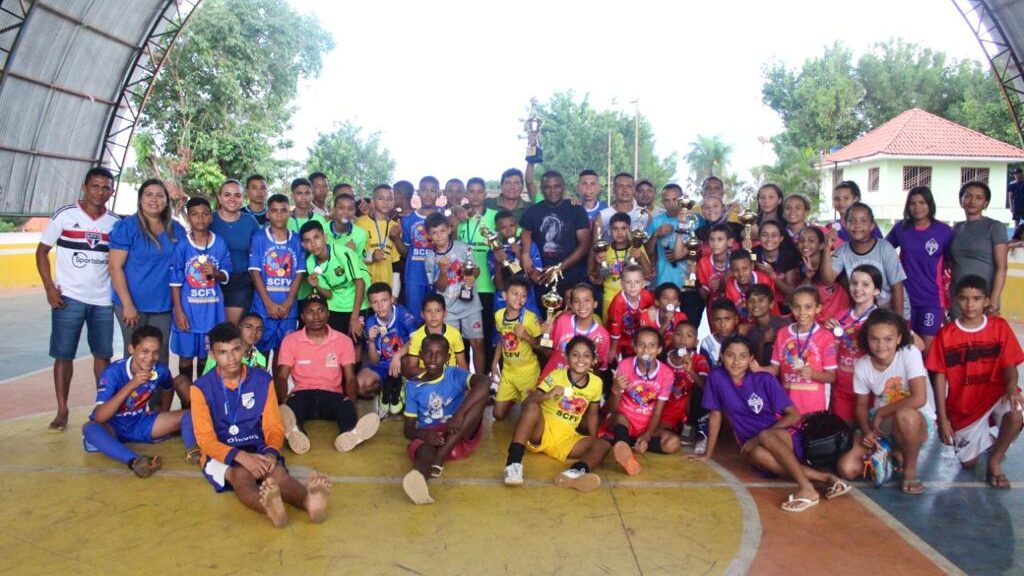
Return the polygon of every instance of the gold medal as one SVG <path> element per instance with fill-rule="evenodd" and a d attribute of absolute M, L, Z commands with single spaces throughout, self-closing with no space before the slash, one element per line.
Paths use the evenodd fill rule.
<path fill-rule="evenodd" d="M 197 260 L 200 265 L 203 265 L 207 263 L 208 259 L 208 257 L 204 254 L 202 254 L 198 256 Z"/>

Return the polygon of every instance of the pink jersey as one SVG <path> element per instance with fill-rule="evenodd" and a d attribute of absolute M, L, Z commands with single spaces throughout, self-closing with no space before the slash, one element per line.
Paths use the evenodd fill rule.
<path fill-rule="evenodd" d="M 631 357 L 621 361 L 616 372 L 625 375 L 629 383 L 622 395 L 619 404 L 619 411 L 624 412 L 631 422 L 639 428 L 645 428 L 652 417 L 657 401 L 668 401 L 672 392 L 674 381 L 674 374 L 670 367 L 658 360 L 654 361 L 655 366 L 652 370 L 645 373 L 637 368 L 637 357 Z"/>
<path fill-rule="evenodd" d="M 860 350 L 857 343 L 857 335 L 861 326 L 876 306 L 872 306 L 861 315 L 856 315 L 852 308 L 837 318 L 843 333 L 838 337 L 837 354 L 838 369 L 837 374 L 837 383 L 848 383 L 851 390 L 853 380 L 854 366 L 857 360 L 865 354 Z"/>
<path fill-rule="evenodd" d="M 821 372 L 835 370 L 837 366 L 837 340 L 832 332 L 815 323 L 807 333 L 796 333 L 795 323 L 778 332 L 772 356 L 772 364 L 780 367 L 779 380 L 787 391 L 797 409 L 803 414 L 826 410 L 828 394 L 827 386 L 823 383 L 800 377 L 799 370 L 805 366 L 809 366 L 814 370 Z"/>
<path fill-rule="evenodd" d="M 566 346 L 571 339 L 577 335 L 585 336 L 595 344 L 598 360 L 598 367 L 603 370 L 608 368 L 610 337 L 608 331 L 594 318 L 589 329 L 577 329 L 576 324 L 576 318 L 574 314 L 562 314 L 556 320 L 552 329 L 552 339 L 554 347 L 543 370 L 539 381 L 543 380 L 547 375 L 559 368 L 567 368 L 565 353 Z"/>

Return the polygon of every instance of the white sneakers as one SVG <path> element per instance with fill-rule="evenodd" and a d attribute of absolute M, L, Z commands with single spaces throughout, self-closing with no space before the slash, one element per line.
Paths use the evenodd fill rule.
<path fill-rule="evenodd" d="M 510 486 L 518 486 L 524 484 L 524 476 L 523 465 L 520 463 L 514 463 L 506 466 L 504 472 L 504 484 Z"/>
<path fill-rule="evenodd" d="M 600 477 L 598 475 L 577 469 L 569 468 L 555 478 L 555 484 L 560 487 L 567 488 L 572 488 L 584 493 L 592 491 L 598 488 L 601 483 Z"/>

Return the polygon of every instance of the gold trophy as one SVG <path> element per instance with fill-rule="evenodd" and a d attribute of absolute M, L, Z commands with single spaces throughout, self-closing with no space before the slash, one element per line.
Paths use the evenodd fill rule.
<path fill-rule="evenodd" d="M 544 121 L 537 113 L 537 100 L 535 97 L 530 99 L 530 107 L 527 119 L 522 120 L 528 144 L 526 151 L 526 161 L 531 164 L 538 164 L 543 162 L 543 151 L 539 142 L 540 131 Z"/>
<path fill-rule="evenodd" d="M 595 228 L 594 233 L 594 241 L 592 247 L 593 252 L 599 255 L 600 274 L 602 278 L 609 276 L 611 271 L 606 258 L 602 255 L 610 248 L 610 244 L 607 240 L 603 238 L 600 221 L 599 220 L 594 223 Z"/>
<path fill-rule="evenodd" d="M 556 311 L 561 308 L 564 302 L 563 298 L 558 292 L 557 288 L 558 280 L 554 276 L 549 285 L 549 291 L 542 296 L 542 304 L 546 310 L 548 319 L 553 318 Z M 554 343 L 550 331 L 546 330 L 542 335 L 540 342 L 541 347 L 548 350 L 553 349 Z"/>
<path fill-rule="evenodd" d="M 464 262 L 462 268 L 464 279 L 474 278 L 479 274 L 480 269 L 475 260 L 471 247 L 467 247 Z M 467 284 L 464 280 L 460 291 L 459 298 L 464 301 L 471 301 L 473 296 L 473 284 Z"/>
<path fill-rule="evenodd" d="M 485 239 L 489 247 L 493 250 L 503 249 L 505 245 L 502 241 L 500 236 L 497 232 L 492 230 L 485 226 L 480 227 L 480 233 Z M 514 256 L 506 256 L 505 260 L 499 264 L 508 268 L 513 274 L 517 274 L 521 272 L 522 268 L 520 264 Z"/>
<path fill-rule="evenodd" d="M 700 239 L 696 235 L 692 235 L 684 242 L 688 251 L 687 257 L 688 263 L 688 274 L 683 286 L 688 289 L 696 289 L 697 285 L 697 264 L 700 257 L 701 243 Z"/>
<path fill-rule="evenodd" d="M 739 220 L 744 225 L 743 236 L 745 240 L 752 241 L 752 227 L 758 216 L 753 212 L 749 210 L 744 210 L 739 216 Z M 751 248 L 751 261 L 755 263 L 758 259 Z"/>
<path fill-rule="evenodd" d="M 650 238 L 648 231 L 648 227 L 650 222 L 650 216 L 645 208 L 640 208 L 640 212 L 635 225 L 630 231 L 631 244 L 633 248 L 645 249 L 646 245 Z M 630 255 L 629 264 L 634 265 L 639 263 Z M 646 252 L 644 252 L 645 257 L 646 259 Z"/>

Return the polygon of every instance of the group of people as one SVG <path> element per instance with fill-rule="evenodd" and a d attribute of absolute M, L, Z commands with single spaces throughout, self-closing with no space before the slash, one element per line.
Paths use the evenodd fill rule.
<path fill-rule="evenodd" d="M 56 211 L 37 249 L 37 264 L 52 312 L 51 353 L 58 408 L 50 429 L 64 430 L 75 349 L 86 325 L 97 385 L 97 405 L 83 429 L 84 447 L 121 461 L 142 478 L 161 468 L 159 457 L 140 454 L 125 444 L 157 442 L 180 432 L 189 462 L 197 464 L 217 491 L 233 489 L 243 503 L 282 527 L 288 519 L 283 502 L 305 509 L 314 523 L 325 517 L 330 484 L 316 472 L 305 486 L 289 475 L 282 456 L 285 443 L 297 455 L 312 449 L 304 424 L 314 419 L 337 422 L 336 450 L 347 452 L 376 435 L 383 418 L 402 415 L 411 465 L 402 489 L 417 505 L 433 502 L 427 482 L 443 474 L 445 463 L 469 456 L 481 440 L 486 408 L 498 422 L 519 409 L 502 477 L 508 486 L 524 484 L 524 452 L 540 452 L 569 465 L 554 483 L 586 492 L 601 486 L 596 470 L 608 460 L 632 476 L 641 472 L 644 453 L 669 454 L 693 445 L 689 459 L 706 460 L 714 456 L 724 416 L 744 457 L 757 469 L 798 482 L 782 509 L 798 513 L 825 499 L 841 496 L 881 451 L 899 465 L 903 493 L 921 494 L 917 455 L 933 439 L 952 446 L 964 467 L 974 467 L 986 451 L 988 483 L 1007 489 L 1000 462 L 1024 424 L 1016 371 L 1024 356 L 1010 325 L 998 315 L 1007 270 L 1007 226 L 983 215 L 992 195 L 986 182 L 967 182 L 958 193 L 966 218 L 952 227 L 937 220 L 934 197 L 927 187 L 909 189 L 903 218 L 883 237 L 855 181 L 840 182 L 833 191 L 834 222 L 814 223 L 810 198 L 767 183 L 758 190 L 756 211 L 745 212 L 726 201 L 724 183 L 714 175 L 703 182 L 698 205 L 673 182 L 661 188 L 622 172 L 611 181 L 613 203 L 602 203 L 597 173 L 581 171 L 571 197 L 559 172 L 544 172 L 537 192 L 533 164 L 503 172 L 498 197 L 488 198 L 484 179 L 379 184 L 362 200 L 347 183 L 331 187 L 323 172 L 292 180 L 289 194 L 271 194 L 263 176 L 223 182 L 213 202 L 194 196 L 176 213 L 164 182 L 149 179 L 139 188 L 137 213 L 121 218 L 107 211 L 114 178 L 104 167 L 87 172 L 79 202 Z M 831 413 L 860 432 L 832 470 L 816 469 L 805 458 L 801 422 L 814 413 Z M 114 318 L 126 342 L 122 359 L 111 363 Z M 375 408 L 359 416 L 359 398 L 376 398 Z M 176 375 L 168 368 L 169 351 L 179 356 Z M 56 247 L 56 275 L 47 256 Z"/>

